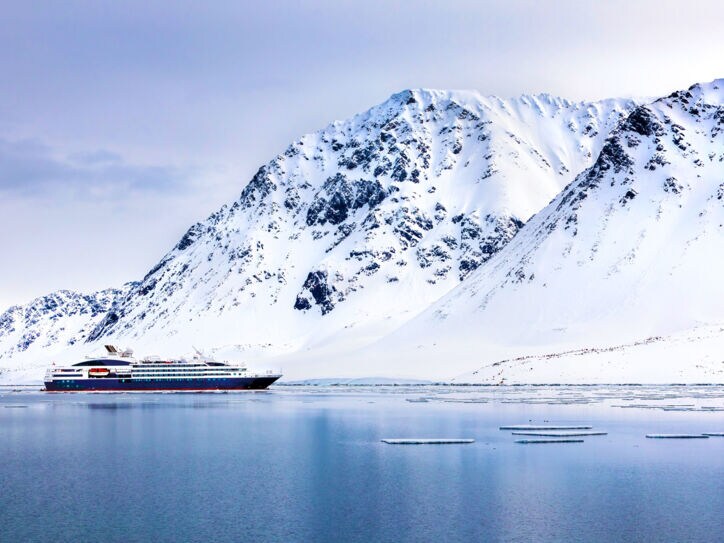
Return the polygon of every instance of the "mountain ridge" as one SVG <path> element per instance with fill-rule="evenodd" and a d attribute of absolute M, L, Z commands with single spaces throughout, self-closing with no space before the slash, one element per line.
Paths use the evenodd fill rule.
<path fill-rule="evenodd" d="M 515 357 L 546 359 L 539 353 L 602 349 L 631 342 L 644 344 L 650 336 L 705 337 L 709 345 L 724 345 L 724 291 L 719 277 L 724 268 L 721 249 L 724 244 L 724 144 L 721 137 L 724 124 L 724 79 L 697 85 L 636 108 L 608 139 L 596 161 L 521 229 L 520 233 L 482 268 L 396 333 L 398 337 L 383 342 L 380 351 L 396 349 L 390 344 L 407 342 L 437 353 L 458 353 L 458 357 L 486 368 L 484 360 L 499 361 Z M 665 349 L 657 354 L 660 363 L 646 362 L 650 374 L 677 376 L 681 364 L 720 382 L 724 376 L 724 364 L 715 357 L 716 348 L 698 352 L 692 343 L 689 362 L 674 359 Z M 548 375 L 544 363 L 526 367 L 533 379 L 561 380 L 562 374 Z M 486 347 L 487 355 L 461 351 L 456 345 Z M 507 377 L 522 380 L 528 378 L 513 367 Z M 634 374 L 636 367 L 621 367 L 619 375 Z M 494 379 L 505 377 L 505 364 L 501 364 Z M 445 338 L 434 345 L 424 337 Z M 601 367 L 591 366 L 591 375 Z M 638 352 L 655 349 L 637 347 Z M 489 372 L 479 378 L 493 378 Z"/>

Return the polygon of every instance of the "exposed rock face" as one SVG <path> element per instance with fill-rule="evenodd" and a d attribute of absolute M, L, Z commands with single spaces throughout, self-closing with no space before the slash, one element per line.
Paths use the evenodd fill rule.
<path fill-rule="evenodd" d="M 312 309 L 314 303 L 321 308 L 322 314 L 330 312 L 334 307 L 334 302 L 342 300 L 334 299 L 335 289 L 329 285 L 327 273 L 323 271 L 310 272 L 302 287 L 302 291 L 297 297 L 294 308 L 300 310 Z"/>
<path fill-rule="evenodd" d="M 338 173 L 333 177 L 327 179 L 320 190 L 315 195 L 312 203 L 307 210 L 306 225 L 311 226 L 323 226 L 327 223 L 337 225 L 346 221 L 350 214 L 366 206 L 370 209 L 376 208 L 386 197 L 385 191 L 377 180 L 366 180 L 362 179 L 350 182 L 343 173 Z"/>

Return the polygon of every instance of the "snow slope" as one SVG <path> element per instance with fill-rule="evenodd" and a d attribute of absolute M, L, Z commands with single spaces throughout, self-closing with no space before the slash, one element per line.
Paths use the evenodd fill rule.
<path fill-rule="evenodd" d="M 376 349 L 402 360 L 417 353 L 422 367 L 446 354 L 453 360 L 446 375 L 487 382 L 503 379 L 525 382 L 572 382 L 584 380 L 635 381 L 724 380 L 724 249 L 724 80 L 715 80 L 638 107 L 607 140 L 597 160 L 522 229 L 507 246 L 463 283 Z M 601 371 L 611 363 L 617 370 Z"/>

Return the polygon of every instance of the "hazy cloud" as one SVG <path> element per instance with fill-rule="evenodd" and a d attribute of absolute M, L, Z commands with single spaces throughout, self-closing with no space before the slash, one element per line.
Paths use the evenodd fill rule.
<path fill-rule="evenodd" d="M 41 196 L 50 192 L 92 198 L 117 197 L 131 192 L 146 191 L 161 192 L 186 190 L 189 185 L 189 172 L 166 166 L 144 166 L 130 163 L 118 154 L 103 149 L 77 153 L 65 156 L 45 144 L 35 140 L 14 141 L 0 138 L 0 190 L 7 199 L 16 196 Z"/>
<path fill-rule="evenodd" d="M 112 164 L 124 163 L 122 156 L 107 150 L 96 150 L 92 151 L 86 151 L 69 154 L 68 159 L 73 162 L 87 165 Z"/>

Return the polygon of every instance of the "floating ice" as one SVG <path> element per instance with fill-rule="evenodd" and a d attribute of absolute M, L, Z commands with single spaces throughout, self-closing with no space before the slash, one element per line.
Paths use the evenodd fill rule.
<path fill-rule="evenodd" d="M 695 439 L 708 438 L 709 436 L 705 434 L 647 434 L 645 437 L 655 439 Z"/>
<path fill-rule="evenodd" d="M 523 431 L 550 430 L 588 430 L 592 429 L 592 426 L 565 426 L 543 425 L 514 425 L 510 426 L 502 426 L 498 429 L 503 430 L 519 430 Z"/>
<path fill-rule="evenodd" d="M 607 435 L 607 432 L 561 432 L 557 433 L 535 432 L 517 432 L 513 431 L 512 435 L 530 436 L 547 437 L 560 437 L 562 438 L 571 437 L 594 436 Z"/>
<path fill-rule="evenodd" d="M 427 439 L 423 438 L 421 439 L 382 439 L 381 441 L 384 443 L 396 445 L 406 445 L 429 444 L 467 444 L 474 443 L 475 439 Z"/>

